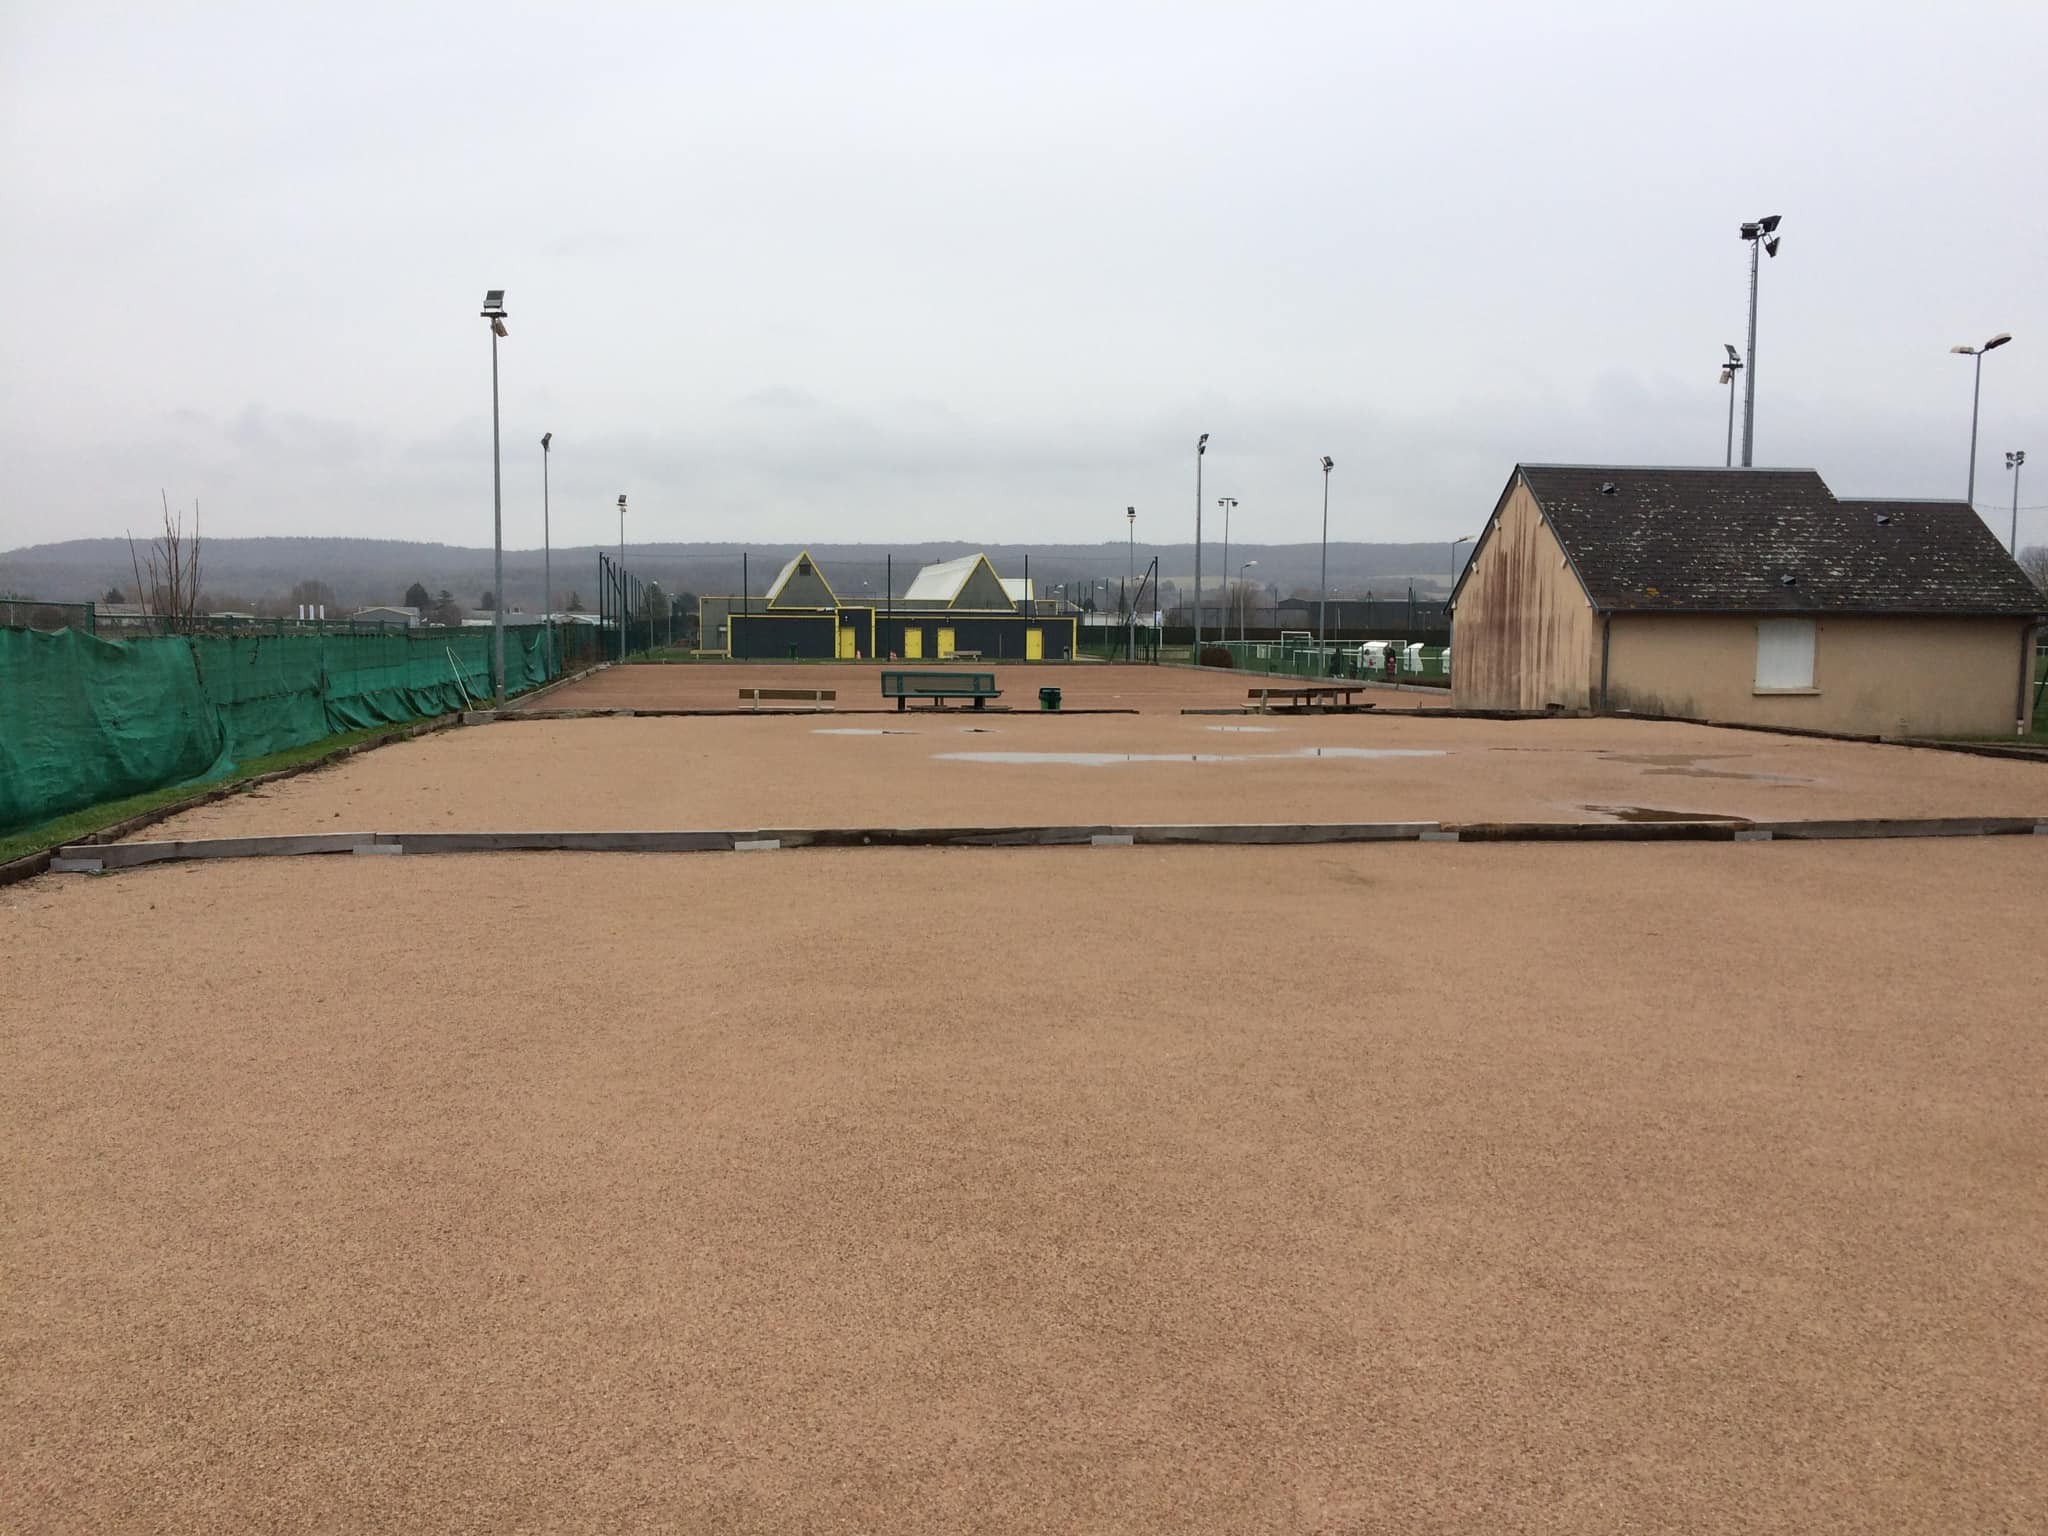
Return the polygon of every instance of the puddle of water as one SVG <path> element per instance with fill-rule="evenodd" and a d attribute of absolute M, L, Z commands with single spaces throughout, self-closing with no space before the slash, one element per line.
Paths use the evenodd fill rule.
<path fill-rule="evenodd" d="M 1765 773 L 1745 773 L 1693 767 L 1655 767 L 1644 769 L 1644 776 L 1675 776 L 1700 779 L 1782 784 L 1811 784 L 1814 780 L 1793 776 Z"/>
<path fill-rule="evenodd" d="M 1419 749 L 1378 749 L 1347 747 L 1304 747 L 1291 752 L 1234 754 L 1188 753 L 1160 754 L 1099 752 L 959 752 L 934 754 L 937 760 L 1031 766 L 1038 765 L 1105 766 L 1126 763 L 1231 763 L 1318 758 L 1360 759 L 1441 757 L 1447 754 L 1443 750 Z"/>
<path fill-rule="evenodd" d="M 1748 823 L 1750 818 L 1717 812 L 1703 812 L 1683 811 L 1641 806 L 1584 804 L 1582 808 L 1589 811 L 1610 816 L 1622 822 L 1674 822 L 1711 821 Z"/>

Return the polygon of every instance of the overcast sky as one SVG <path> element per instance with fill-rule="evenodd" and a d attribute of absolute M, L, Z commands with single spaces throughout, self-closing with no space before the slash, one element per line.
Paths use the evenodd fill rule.
<path fill-rule="evenodd" d="M 512 318 L 501 352 L 508 544 L 540 543 L 540 433 L 554 432 L 554 541 L 609 540 L 628 490 L 631 539 L 1120 540 L 1130 502 L 1146 538 L 1191 537 L 1195 436 L 1212 432 L 1205 493 L 1239 497 L 1234 540 L 1314 539 L 1321 453 L 1333 454 L 1332 537 L 1449 539 L 1481 521 L 1515 460 L 1720 463 L 1726 422 L 1720 344 L 1743 341 L 1748 278 L 1740 221 L 1782 212 L 1783 253 L 1762 272 L 1756 462 L 1816 466 L 1840 494 L 1963 495 L 1972 364 L 1947 349 L 2007 329 L 2017 340 L 1986 360 L 1977 502 L 2005 532 L 2006 448 L 2035 450 L 2022 543 L 2048 536 L 2048 5 L 1648 4 L 1513 6 L 778 6 L 134 6 L 11 0 L 0 8 L 0 290 L 0 548 L 144 528 L 163 488 L 216 535 L 341 534 L 490 542 L 488 285 L 505 287 Z"/>

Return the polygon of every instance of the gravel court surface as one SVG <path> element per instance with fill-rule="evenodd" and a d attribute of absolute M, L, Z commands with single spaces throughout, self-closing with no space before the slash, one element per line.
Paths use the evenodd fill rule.
<path fill-rule="evenodd" d="M 620 708 L 659 709 L 738 709 L 751 707 L 737 698 L 741 687 L 823 689 L 836 690 L 838 710 L 892 708 L 880 693 L 881 663 L 782 664 L 713 662 L 682 664 L 626 664 L 567 685 L 513 709 Z M 1017 711 L 1036 711 L 1040 686 L 1060 686 L 1064 708 L 1117 708 L 1174 714 L 1183 708 L 1244 707 L 1250 687 L 1304 687 L 1314 680 L 1210 669 L 1083 662 L 1053 665 L 894 663 L 895 670 L 949 670 L 994 672 L 1003 705 Z M 1441 708 L 1449 705 L 1448 690 L 1374 688 L 1359 695 L 1383 708 Z"/>
<path fill-rule="evenodd" d="M 0 889 L 0 996 L 34 1001 L 0 1021 L 1 1252 L 0 1468 L 14 1530 L 1474 1531 L 1938 1532 L 2037 1529 L 2048 1506 L 2048 1194 L 2039 957 L 2013 927 L 2048 882 L 2048 839 L 1905 845 L 840 852 L 717 856 L 718 900 L 702 900 L 709 859 L 548 855 L 177 866 Z"/>
<path fill-rule="evenodd" d="M 1353 717 L 993 716 L 922 710 L 900 716 L 506 721 L 400 743 L 183 814 L 137 834 L 146 839 L 334 831 L 623 830 L 772 827 L 1335 821 L 1594 821 L 1687 814 L 1770 819 L 2048 814 L 2048 768 L 2033 763 L 1656 722 L 1593 719 L 1521 721 Z"/>

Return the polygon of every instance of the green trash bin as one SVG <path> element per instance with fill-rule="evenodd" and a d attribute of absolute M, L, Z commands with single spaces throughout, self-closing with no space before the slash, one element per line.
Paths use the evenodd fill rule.
<path fill-rule="evenodd" d="M 1047 686 L 1039 688 L 1038 693 L 1041 711 L 1060 711 L 1062 696 L 1060 686 Z"/>

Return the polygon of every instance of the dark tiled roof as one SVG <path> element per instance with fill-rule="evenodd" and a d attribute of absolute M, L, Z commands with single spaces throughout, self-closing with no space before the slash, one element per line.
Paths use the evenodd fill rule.
<path fill-rule="evenodd" d="M 1988 527 L 1961 501 L 1841 501 L 1812 470 L 1521 465 L 1518 469 L 1596 606 L 1607 611 L 1957 613 L 2028 615 L 2048 606 Z"/>

